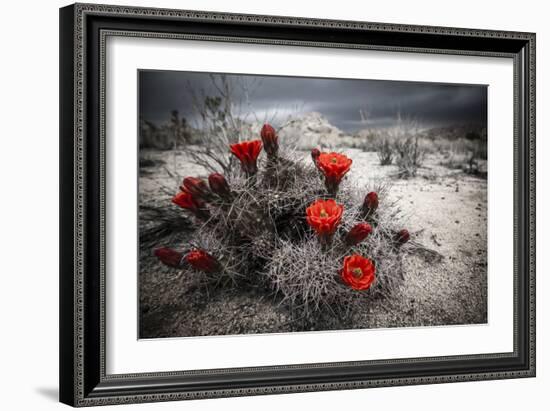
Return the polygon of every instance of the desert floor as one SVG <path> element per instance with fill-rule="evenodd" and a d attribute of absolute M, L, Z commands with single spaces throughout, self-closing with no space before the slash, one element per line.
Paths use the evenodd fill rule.
<path fill-rule="evenodd" d="M 394 178 L 397 166 L 380 166 L 376 153 L 353 149 L 342 150 L 355 160 L 349 177 L 355 179 L 387 178 L 393 183 L 390 194 L 393 200 L 398 200 L 408 217 L 409 228 L 418 234 L 416 241 L 444 256 L 437 262 L 418 255 L 408 255 L 405 259 L 405 276 L 402 286 L 390 298 L 373 300 L 366 311 L 355 314 L 345 326 L 327 325 L 322 329 L 427 326 L 487 323 L 487 179 L 466 174 L 460 170 L 452 170 L 440 165 L 443 157 L 437 154 L 428 155 L 417 176 L 409 179 Z M 183 278 L 175 271 L 162 265 L 152 254 L 152 247 L 161 245 L 185 244 L 187 233 L 171 233 L 161 238 L 160 244 L 140 244 L 139 292 L 140 338 L 147 338 L 301 331 L 304 327 L 292 320 L 286 308 L 279 304 L 276 297 L 266 296 L 265 292 L 252 289 L 245 291 L 220 290 L 210 293 L 199 287 L 197 278 Z M 142 157 L 139 182 L 140 206 L 172 207 L 169 201 L 184 175 L 201 175 L 201 170 L 187 161 L 184 153 L 175 151 L 144 151 Z M 143 208 L 140 212 L 140 231 L 155 223 L 144 219 Z"/>

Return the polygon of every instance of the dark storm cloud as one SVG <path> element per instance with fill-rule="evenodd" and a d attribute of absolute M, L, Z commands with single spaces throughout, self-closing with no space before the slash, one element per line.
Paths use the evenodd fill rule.
<path fill-rule="evenodd" d="M 394 124 L 398 112 L 403 117 L 413 118 L 425 126 L 440 126 L 470 123 L 486 125 L 487 87 L 478 85 L 454 85 L 450 84 L 390 81 L 305 78 L 266 76 L 227 75 L 234 89 L 235 100 L 243 102 L 243 112 L 253 110 L 259 119 L 268 119 L 276 123 L 283 120 L 288 114 L 315 111 L 322 113 L 332 124 L 348 132 L 367 127 L 386 127 Z M 140 114 L 142 118 L 159 124 L 168 120 L 172 110 L 177 110 L 192 123 L 195 116 L 191 89 L 204 91 L 206 95 L 219 95 L 207 73 L 142 71 L 140 75 Z M 361 122 L 360 109 L 367 115 L 367 123 Z"/>

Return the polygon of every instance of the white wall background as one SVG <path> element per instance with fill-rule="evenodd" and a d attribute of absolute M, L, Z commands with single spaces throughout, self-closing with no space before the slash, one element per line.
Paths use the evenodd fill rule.
<path fill-rule="evenodd" d="M 0 86 L 1 151 L 0 162 L 0 336 L 0 408 L 8 410 L 24 409 L 35 410 L 62 409 L 63 405 L 57 403 L 58 291 L 58 8 L 66 2 L 27 0 L 2 4 Z M 544 114 L 550 111 L 549 81 L 547 75 L 550 71 L 550 34 L 544 2 L 533 0 L 519 2 L 466 0 L 451 2 L 421 0 L 409 1 L 363 2 L 340 0 L 332 2 L 279 0 L 272 2 L 245 0 L 146 0 L 112 1 L 116 4 L 309 17 L 528 31 L 537 32 L 538 158 L 538 297 L 538 377 L 533 379 L 498 381 L 255 397 L 126 406 L 117 409 L 141 409 L 170 410 L 175 408 L 194 410 L 234 409 L 245 410 L 318 409 L 353 408 L 427 410 L 497 409 L 501 410 L 542 409 L 548 400 L 547 390 L 550 385 L 550 359 L 548 351 L 550 325 L 546 316 L 550 309 L 550 299 L 544 297 L 548 288 L 549 263 L 543 259 L 550 242 L 544 234 L 550 229 L 548 213 L 550 190 L 545 178 L 550 176 L 550 163 L 541 156 L 550 151 L 550 123 Z"/>

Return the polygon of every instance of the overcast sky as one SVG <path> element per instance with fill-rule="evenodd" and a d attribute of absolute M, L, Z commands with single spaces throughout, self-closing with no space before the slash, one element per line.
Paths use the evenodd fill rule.
<path fill-rule="evenodd" d="M 269 76 L 227 75 L 233 87 L 235 100 L 242 102 L 242 114 L 253 110 L 260 121 L 268 120 L 276 125 L 286 119 L 289 115 L 315 111 L 321 113 L 334 125 L 347 132 L 352 132 L 362 128 L 372 128 L 392 126 L 398 113 L 403 117 L 414 119 L 425 127 L 467 124 L 475 123 L 486 127 L 487 115 L 487 87 L 478 85 L 457 85 L 422 82 L 307 78 Z M 192 124 L 195 117 L 190 89 L 204 90 L 207 95 L 218 95 L 208 73 L 165 71 L 141 71 L 139 76 L 140 96 L 140 116 L 146 120 L 159 124 L 168 121 L 172 110 L 177 110 Z M 367 123 L 362 122 L 360 110 L 367 114 Z"/>

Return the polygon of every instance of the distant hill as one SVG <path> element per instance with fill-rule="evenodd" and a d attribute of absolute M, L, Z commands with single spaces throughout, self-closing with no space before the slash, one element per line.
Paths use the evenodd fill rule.
<path fill-rule="evenodd" d="M 342 131 L 338 128 L 332 125 L 322 114 L 315 112 L 312 112 L 291 118 L 288 122 L 281 127 L 279 131 L 281 142 L 294 145 L 299 149 L 324 148 L 334 148 L 344 146 L 354 146 L 357 141 L 354 137 Z"/>

